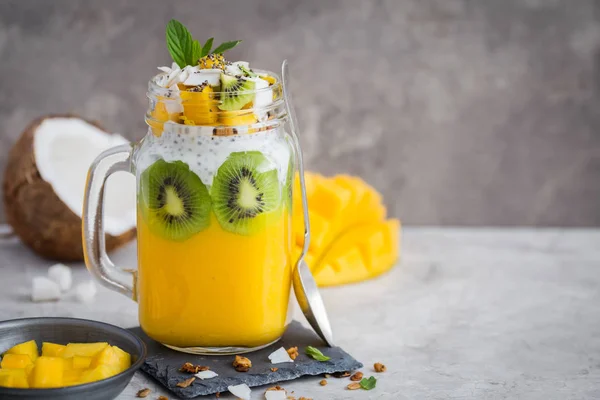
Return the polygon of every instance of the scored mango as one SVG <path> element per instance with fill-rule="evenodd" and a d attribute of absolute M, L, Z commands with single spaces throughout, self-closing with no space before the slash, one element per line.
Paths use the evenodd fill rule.
<path fill-rule="evenodd" d="M 311 229 L 311 242 L 306 259 L 319 286 L 337 285 L 365 280 L 376 276 L 392 268 L 399 256 L 400 222 L 394 219 L 386 220 L 386 210 L 380 194 L 360 178 L 347 175 L 340 175 L 329 178 L 313 173 L 305 173 L 305 179 Z M 299 181 L 296 175 L 296 186 L 294 192 L 292 220 L 295 240 L 295 256 L 300 253 L 304 239 L 304 230 Z"/>

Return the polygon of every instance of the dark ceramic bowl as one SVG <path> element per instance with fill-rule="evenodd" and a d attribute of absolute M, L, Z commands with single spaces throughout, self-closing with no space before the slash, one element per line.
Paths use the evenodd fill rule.
<path fill-rule="evenodd" d="M 0 353 L 4 352 L 14 345 L 34 339 L 40 348 L 43 341 L 64 344 L 71 342 L 106 342 L 119 347 L 132 355 L 132 364 L 130 368 L 117 375 L 100 381 L 79 385 L 61 388 L 45 389 L 21 389 L 0 387 L 0 400 L 106 400 L 113 399 L 124 390 L 131 380 L 136 370 L 140 368 L 146 356 L 146 347 L 140 338 L 127 330 L 111 325 L 95 321 L 70 318 L 47 318 L 43 317 L 12 320 L 0 322 Z"/>

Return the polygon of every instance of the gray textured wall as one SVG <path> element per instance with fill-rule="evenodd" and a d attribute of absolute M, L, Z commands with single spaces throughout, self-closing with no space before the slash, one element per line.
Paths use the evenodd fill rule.
<path fill-rule="evenodd" d="M 600 225 L 600 2 L 588 0 L 441 0 L 437 1 L 409 0 L 370 1 L 360 0 L 212 0 L 208 1 L 120 0 L 87 1 L 47 0 L 0 0 L 0 168 L 4 167 L 7 149 L 30 119 L 45 113 L 70 111 L 101 120 L 108 128 L 138 139 L 144 134 L 145 85 L 148 77 L 169 60 L 164 41 L 164 26 L 172 16 L 186 23 L 199 39 L 215 35 L 218 40 L 244 39 L 244 43 L 229 55 L 275 71 L 286 57 L 293 67 L 293 89 L 303 132 L 302 142 L 310 168 L 326 173 L 347 172 L 361 175 L 384 193 L 390 212 L 410 224 L 521 225 Z"/>

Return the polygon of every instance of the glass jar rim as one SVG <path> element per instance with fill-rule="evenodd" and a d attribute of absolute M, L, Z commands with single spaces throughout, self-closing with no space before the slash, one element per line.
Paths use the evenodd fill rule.
<path fill-rule="evenodd" d="M 252 69 L 258 75 L 267 75 L 275 79 L 275 83 L 263 88 L 252 90 L 229 92 L 217 91 L 213 92 L 214 95 L 218 95 L 222 93 L 249 94 L 260 94 L 275 89 L 282 89 L 282 84 L 279 75 L 271 71 L 258 69 Z M 182 91 L 178 88 L 172 89 L 161 86 L 156 82 L 158 78 L 167 75 L 167 72 L 162 72 L 149 79 L 147 96 L 160 96 L 166 98 L 171 98 L 178 93 Z"/>

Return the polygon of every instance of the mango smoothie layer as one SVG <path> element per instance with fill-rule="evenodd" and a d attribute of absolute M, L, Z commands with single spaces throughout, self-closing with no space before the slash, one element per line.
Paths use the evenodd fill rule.
<path fill-rule="evenodd" d="M 139 258 L 138 286 L 140 319 L 143 330 L 157 341 L 179 347 L 208 346 L 232 346 L 253 347 L 269 343 L 279 338 L 284 332 L 290 290 L 291 266 L 289 248 L 283 245 L 283 238 L 290 236 L 288 212 L 281 208 L 269 216 L 270 220 L 262 232 L 247 236 L 231 233 L 221 228 L 215 216 L 210 217 L 210 224 L 205 230 L 182 242 L 175 242 L 161 237 L 151 231 L 147 223 L 141 217 L 138 224 Z"/>

